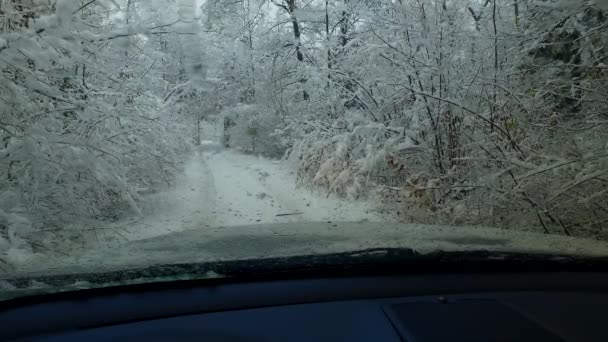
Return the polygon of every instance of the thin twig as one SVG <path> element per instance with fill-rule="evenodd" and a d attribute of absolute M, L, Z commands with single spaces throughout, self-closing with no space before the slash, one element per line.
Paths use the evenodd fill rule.
<path fill-rule="evenodd" d="M 292 213 L 286 213 L 274 215 L 277 217 L 285 216 L 300 215 L 304 213 L 302 212 L 296 212 Z"/>

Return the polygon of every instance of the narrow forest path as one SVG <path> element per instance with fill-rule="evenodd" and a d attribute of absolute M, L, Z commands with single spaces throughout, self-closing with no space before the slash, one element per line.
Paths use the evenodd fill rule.
<path fill-rule="evenodd" d="M 364 201 L 352 201 L 297 187 L 294 173 L 284 161 L 272 160 L 260 157 L 242 154 L 231 150 L 196 152 L 185 165 L 183 173 L 178 177 L 175 187 L 168 191 L 147 195 L 142 206 L 143 216 L 110 224 L 102 230 L 94 232 L 96 236 L 88 238 L 90 247 L 108 247 L 128 241 L 139 240 L 192 229 L 209 229 L 221 234 L 219 227 L 289 222 L 350 221 L 379 221 L 372 204 Z"/>
<path fill-rule="evenodd" d="M 371 203 L 363 201 L 351 201 L 296 187 L 295 176 L 286 162 L 246 155 L 230 150 L 196 152 L 184 166 L 184 171 L 178 176 L 175 186 L 169 190 L 144 196 L 142 207 L 142 216 L 128 218 L 115 222 L 94 222 L 71 229 L 81 233 L 75 243 L 60 243 L 54 246 L 54 251 L 62 251 L 56 255 L 39 254 L 31 258 L 24 258 L 17 267 L 24 270 L 52 268 L 56 264 L 60 264 L 106 250 L 111 250 L 129 242 L 167 235 L 171 233 L 203 229 L 208 239 L 220 239 L 236 233 L 252 236 L 267 234 L 264 225 L 273 223 L 380 221 Z M 284 233 L 315 234 L 311 232 L 290 231 L 290 225 L 286 223 Z M 176 245 L 176 252 L 181 247 Z"/>

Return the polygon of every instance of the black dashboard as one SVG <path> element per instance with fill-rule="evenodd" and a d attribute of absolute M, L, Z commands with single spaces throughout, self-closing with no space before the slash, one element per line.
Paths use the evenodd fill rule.
<path fill-rule="evenodd" d="M 0 304 L 0 340 L 59 341 L 362 341 L 608 341 L 608 329 L 603 321 L 608 303 L 608 274 L 587 272 L 511 273 L 472 273 L 353 277 L 328 277 L 309 279 L 239 281 L 221 280 L 184 281 L 108 288 L 17 299 Z"/>

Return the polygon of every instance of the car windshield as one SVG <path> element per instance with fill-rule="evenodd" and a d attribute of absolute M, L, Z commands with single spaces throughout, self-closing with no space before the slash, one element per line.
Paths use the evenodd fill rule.
<path fill-rule="evenodd" d="M 533 252 L 555 255 L 608 256 L 608 48 L 608 0 L 0 0 L 0 282 L 24 274 L 48 275 L 170 263 L 254 259 L 292 255 L 315 255 L 375 248 L 408 248 L 418 251 L 482 250 L 492 252 Z"/>

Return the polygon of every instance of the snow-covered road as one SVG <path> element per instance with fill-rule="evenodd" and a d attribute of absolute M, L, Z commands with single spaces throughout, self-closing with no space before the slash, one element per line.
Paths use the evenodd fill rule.
<path fill-rule="evenodd" d="M 290 222 L 343 221 L 379 220 L 370 203 L 363 201 L 351 201 L 296 187 L 295 175 L 286 162 L 243 154 L 230 150 L 197 152 L 186 164 L 184 172 L 178 179 L 175 187 L 170 191 L 150 195 L 145 199 L 142 218 L 117 223 L 112 230 L 121 233 L 123 240 L 137 240 L 166 234 L 177 231 L 196 229 L 221 230 L 221 227 L 245 225 Z"/>
<path fill-rule="evenodd" d="M 270 160 L 253 156 L 243 155 L 227 150 L 216 154 L 207 154 L 203 157 L 215 186 L 215 199 L 213 203 L 214 210 L 211 215 L 216 225 L 240 225 L 256 223 L 304 222 L 319 221 L 348 221 L 375 220 L 370 204 L 363 202 L 354 202 L 327 196 L 323 194 L 296 187 L 295 175 L 283 162 Z"/>

